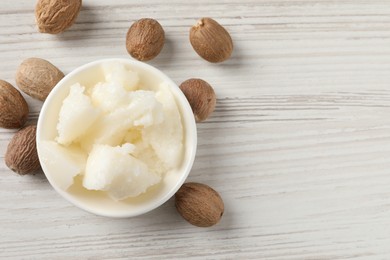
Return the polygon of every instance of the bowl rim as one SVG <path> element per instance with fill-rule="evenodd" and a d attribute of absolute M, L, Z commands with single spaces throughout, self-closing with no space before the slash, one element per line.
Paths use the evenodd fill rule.
<path fill-rule="evenodd" d="M 42 170 L 53 189 L 69 202 L 79 208 L 90 213 L 100 216 L 114 218 L 126 218 L 133 217 L 145 214 L 159 207 L 169 200 L 173 196 L 186 180 L 192 168 L 194 162 L 197 149 L 197 129 L 195 119 L 193 115 L 191 107 L 186 98 L 176 83 L 164 73 L 155 67 L 146 63 L 128 58 L 104 58 L 87 63 L 76 68 L 62 78 L 51 91 L 43 104 L 39 114 L 37 126 L 36 142 L 38 155 L 42 168 Z M 66 191 L 58 187 L 57 185 L 47 172 L 45 165 L 42 161 L 40 154 L 40 145 L 43 140 L 42 134 L 42 130 L 44 122 L 44 116 L 49 107 L 50 100 L 55 99 L 57 92 L 65 86 L 64 83 L 70 78 L 91 67 L 110 62 L 120 62 L 130 66 L 134 66 L 150 72 L 163 79 L 163 81 L 168 83 L 176 98 L 180 97 L 181 101 L 177 102 L 182 111 L 182 117 L 186 116 L 190 111 L 192 120 L 189 118 L 189 125 L 185 124 L 186 129 L 191 128 L 193 133 L 191 136 L 192 143 L 192 147 L 189 151 L 190 155 L 187 164 L 183 166 L 184 170 L 177 182 L 173 186 L 169 188 L 169 192 L 165 193 L 148 207 L 138 211 L 121 212 L 117 214 L 110 212 L 105 212 L 102 210 L 98 210 L 93 207 L 88 207 L 74 196 L 71 195 Z"/>

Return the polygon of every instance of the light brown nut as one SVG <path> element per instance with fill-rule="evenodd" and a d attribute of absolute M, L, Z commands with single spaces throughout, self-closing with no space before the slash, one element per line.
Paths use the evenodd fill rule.
<path fill-rule="evenodd" d="M 39 31 L 43 33 L 57 34 L 62 32 L 68 28 L 73 25 L 78 15 L 82 5 L 82 0 L 38 0 L 35 10 L 36 22 L 38 26 Z"/>
<path fill-rule="evenodd" d="M 64 75 L 59 69 L 49 62 L 43 59 L 37 58 L 29 58 L 22 62 L 17 71 L 16 76 L 16 82 L 19 88 L 25 93 L 30 96 L 39 100 L 44 101 L 50 92 L 53 88 L 64 76 Z"/>
<path fill-rule="evenodd" d="M 196 52 L 204 59 L 210 62 L 215 63 L 222 62 L 228 59 L 231 55 L 233 51 L 233 43 L 230 35 L 223 26 L 214 20 L 210 18 L 202 18 L 190 30 L 190 40 L 191 44 Z"/>
<path fill-rule="evenodd" d="M 156 57 L 161 51 L 164 45 L 165 39 L 165 35 L 164 31 L 162 27 L 156 20 L 148 18 L 143 18 L 133 23 L 129 29 L 126 38 L 126 47 L 129 54 L 134 58 L 141 61 L 147 61 L 152 59 Z"/>
<path fill-rule="evenodd" d="M 179 190 L 175 195 L 175 205 L 180 215 L 186 220 L 190 223 L 196 226 L 201 227 L 209 227 L 217 224 L 220 220 L 224 212 L 224 204 L 221 197 L 215 190 L 208 186 L 204 184 L 196 183 L 185 183 Z"/>
<path fill-rule="evenodd" d="M 6 81 L 0 80 L 0 127 L 10 129 L 14 129 L 22 127 L 26 123 L 28 116 L 29 110 L 28 105 L 26 101 L 19 91 Z"/>
<path fill-rule="evenodd" d="M 5 162 L 7 166 L 13 171 L 19 174 L 23 175 L 33 173 L 40 169 L 40 165 L 36 145 L 36 128 L 35 124 L 24 128 L 20 130 L 14 135 L 9 144 L 5 156 Z"/>

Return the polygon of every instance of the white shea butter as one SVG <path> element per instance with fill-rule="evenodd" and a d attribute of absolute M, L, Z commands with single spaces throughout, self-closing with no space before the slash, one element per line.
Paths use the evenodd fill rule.
<path fill-rule="evenodd" d="M 135 148 L 133 145 L 125 144 L 122 146 L 113 147 L 106 145 L 95 145 L 89 155 L 86 166 L 85 175 L 83 181 L 84 187 L 91 190 L 98 190 L 107 191 L 110 197 L 116 200 L 120 200 L 129 197 L 133 197 L 145 192 L 147 188 L 159 182 L 161 177 L 155 173 L 149 171 L 148 167 L 145 163 L 131 155 Z"/>
<path fill-rule="evenodd" d="M 54 141 L 43 141 L 41 145 L 42 148 L 41 153 L 42 159 L 49 171 L 53 173 L 52 176 L 55 182 L 58 183 L 60 188 L 65 190 L 69 188 L 73 183 L 73 178 L 78 175 L 83 173 L 84 171 L 87 158 L 87 154 L 79 148 L 75 147 L 64 147 Z"/>
<path fill-rule="evenodd" d="M 75 176 L 81 175 L 83 187 L 88 190 L 96 190 L 106 192 L 108 196 L 115 200 L 121 200 L 131 197 L 135 197 L 147 191 L 148 188 L 161 182 L 165 175 L 180 166 L 183 154 L 183 129 L 180 111 L 167 83 L 162 83 L 158 86 L 147 86 L 140 78 L 137 73 L 128 69 L 122 64 L 118 62 L 102 65 L 105 81 L 89 86 L 83 86 L 78 83 L 71 86 L 68 96 L 64 99 L 59 115 L 57 127 L 58 135 L 54 140 L 43 143 L 45 157 L 50 164 L 60 168 L 55 175 L 55 179 L 65 191 L 71 186 Z"/>
<path fill-rule="evenodd" d="M 160 89 L 156 94 L 156 98 L 163 106 L 163 112 L 165 116 L 164 120 L 159 125 L 159 131 L 155 131 L 154 127 L 146 128 L 143 132 L 143 138 L 149 141 L 150 145 L 154 150 L 159 158 L 170 168 L 174 168 L 179 166 L 180 160 L 177 159 L 181 157 L 183 142 L 182 143 L 183 135 L 183 129 L 181 121 L 181 117 L 176 104 L 174 97 L 166 84 L 161 84 Z"/>
<path fill-rule="evenodd" d="M 78 84 L 76 84 L 70 87 L 70 93 L 63 103 L 59 116 L 59 121 L 57 125 L 58 135 L 57 141 L 61 144 L 67 145 L 71 143 L 75 140 L 83 135 L 91 126 L 98 117 L 100 112 L 99 113 L 99 109 L 94 107 L 91 102 L 90 98 L 84 94 L 85 88 Z"/>
<path fill-rule="evenodd" d="M 125 90 L 132 91 L 138 89 L 139 82 L 139 78 L 137 73 L 130 70 L 127 70 L 123 64 L 116 62 L 111 62 L 106 64 L 102 65 L 103 72 L 107 83 L 115 83 L 120 86 L 122 86 Z"/>

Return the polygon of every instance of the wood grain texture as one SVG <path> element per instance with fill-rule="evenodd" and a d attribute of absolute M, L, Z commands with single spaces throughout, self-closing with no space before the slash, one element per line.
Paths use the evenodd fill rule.
<path fill-rule="evenodd" d="M 178 84 L 191 77 L 203 78 L 214 86 L 218 97 L 216 111 L 208 121 L 198 125 L 198 153 L 189 180 L 206 183 L 219 191 L 225 202 L 225 213 L 220 224 L 208 229 L 196 228 L 184 222 L 176 212 L 172 200 L 150 214 L 130 219 L 107 219 L 84 212 L 66 202 L 50 186 L 43 175 L 19 177 L 4 166 L 3 154 L 14 131 L 0 129 L 0 259 L 7 259 L 314 259 L 390 259 L 390 108 L 390 2 L 386 0 L 250 0 L 192 1 L 172 0 L 118 1 L 85 0 L 76 24 L 68 31 L 58 36 L 39 34 L 34 23 L 34 0 L 3 1 L 0 11 L 0 78 L 13 83 L 17 65 L 27 57 L 46 58 L 66 73 L 87 62 L 106 57 L 128 57 L 125 46 L 125 35 L 132 21 L 145 17 L 156 18 L 165 29 L 167 41 L 162 53 L 150 63 L 165 72 Z M 212 17 L 227 28 L 233 38 L 235 50 L 231 59 L 223 64 L 210 64 L 200 59 L 192 49 L 188 39 L 189 28 L 201 16 Z M 31 111 L 29 122 L 35 123 L 42 103 L 27 98 Z"/>

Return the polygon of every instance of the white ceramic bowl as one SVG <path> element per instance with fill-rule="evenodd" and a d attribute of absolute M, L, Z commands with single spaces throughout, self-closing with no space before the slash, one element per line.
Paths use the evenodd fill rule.
<path fill-rule="evenodd" d="M 97 215 L 112 217 L 130 217 L 140 215 L 148 212 L 160 206 L 173 196 L 185 181 L 192 167 L 195 156 L 197 144 L 197 136 L 195 120 L 190 106 L 186 98 L 175 83 L 163 73 L 157 69 L 145 63 L 128 59 L 103 59 L 87 64 L 76 69 L 67 75 L 56 85 L 47 98 L 41 110 L 37 127 L 37 147 L 40 158 L 42 169 L 53 188 L 63 197 L 80 208 Z M 115 61 L 120 62 L 132 70 L 138 72 L 141 82 L 146 85 L 168 82 L 175 97 L 182 116 L 182 122 L 184 130 L 184 152 L 183 161 L 180 168 L 165 175 L 160 184 L 150 188 L 147 192 L 135 198 L 132 198 L 121 201 L 114 201 L 102 192 L 93 191 L 89 191 L 83 188 L 81 183 L 74 185 L 66 191 L 62 190 L 52 177 L 53 173 L 45 164 L 40 155 L 42 141 L 50 140 L 54 140 L 57 135 L 56 127 L 62 102 L 68 94 L 71 85 L 78 82 L 87 86 L 95 85 L 97 82 L 102 81 L 104 76 L 100 66 L 104 63 L 113 62 Z"/>

